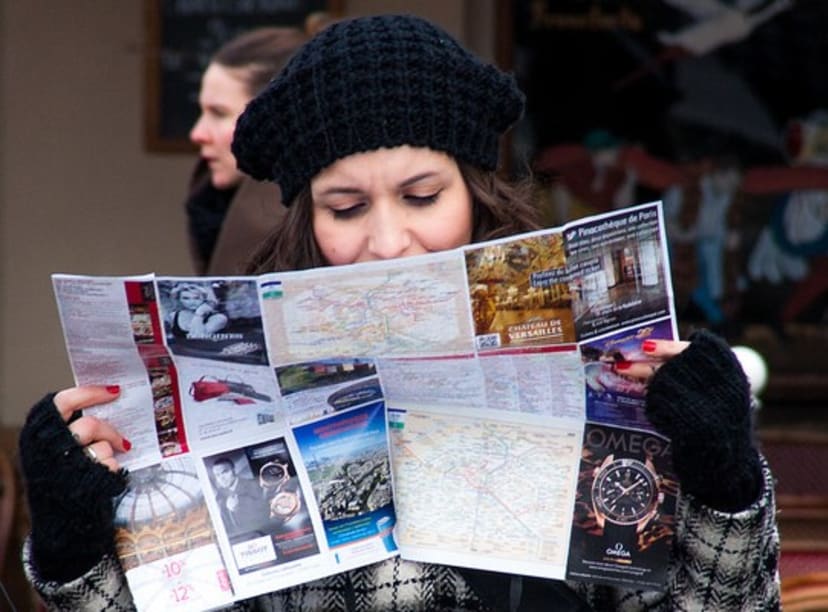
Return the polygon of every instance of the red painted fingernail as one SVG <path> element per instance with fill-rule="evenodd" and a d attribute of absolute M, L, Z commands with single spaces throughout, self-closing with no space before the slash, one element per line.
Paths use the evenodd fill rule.
<path fill-rule="evenodd" d="M 122 444 L 125 451 L 127 451 L 131 450 L 132 446 L 131 442 L 128 439 L 124 438 L 122 440 Z"/>
<path fill-rule="evenodd" d="M 120 385 L 108 385 L 107 384 L 106 389 L 110 394 L 118 394 L 120 391 Z"/>
<path fill-rule="evenodd" d="M 628 361 L 619 361 L 614 364 L 614 368 L 617 370 L 625 370 L 629 369 L 632 365 L 632 363 Z"/>
<path fill-rule="evenodd" d="M 645 340 L 642 344 L 642 350 L 645 352 L 653 352 L 656 350 L 657 346 L 656 342 L 652 340 Z"/>

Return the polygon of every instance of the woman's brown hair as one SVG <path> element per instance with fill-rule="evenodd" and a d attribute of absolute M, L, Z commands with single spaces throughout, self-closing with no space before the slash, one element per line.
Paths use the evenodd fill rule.
<path fill-rule="evenodd" d="M 540 228 L 538 209 L 535 204 L 531 179 L 510 182 L 491 171 L 485 171 L 461 162 L 457 165 L 472 196 L 473 206 L 472 243 L 504 237 Z M 309 186 L 306 186 L 293 201 L 281 223 L 273 232 L 253 253 L 245 269 L 246 274 L 256 275 L 270 272 L 300 270 L 329 265 L 320 251 L 312 232 L 312 211 L 313 205 Z"/>
<path fill-rule="evenodd" d="M 246 86 L 250 95 L 254 96 L 264 89 L 268 82 L 283 69 L 292 55 L 308 38 L 300 28 L 286 27 L 260 27 L 241 34 L 226 43 L 218 49 L 211 59 L 211 63 L 236 71 Z"/>

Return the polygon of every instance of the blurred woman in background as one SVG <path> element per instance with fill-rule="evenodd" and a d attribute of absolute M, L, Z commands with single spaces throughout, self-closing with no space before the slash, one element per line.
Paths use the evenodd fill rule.
<path fill-rule="evenodd" d="M 186 203 L 190 249 L 194 271 L 200 275 L 220 275 L 237 274 L 253 248 L 272 231 L 284 214 L 279 187 L 273 183 L 252 181 L 238 170 L 230 147 L 237 118 L 248 104 L 285 65 L 293 53 L 307 38 L 300 28 L 284 27 L 263 27 L 246 32 L 227 42 L 216 52 L 203 75 L 199 95 L 200 115 L 190 133 L 190 140 L 199 147 L 200 158 L 193 173 Z"/>

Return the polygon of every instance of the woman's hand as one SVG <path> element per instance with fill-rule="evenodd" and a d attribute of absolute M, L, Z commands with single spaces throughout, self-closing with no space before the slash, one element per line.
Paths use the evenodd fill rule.
<path fill-rule="evenodd" d="M 65 583 L 82 575 L 102 560 L 105 555 L 114 553 L 114 498 L 124 492 L 127 482 L 127 475 L 112 457 L 115 450 L 125 451 L 131 446 L 114 428 L 100 420 L 89 416 L 81 416 L 77 411 L 115 399 L 120 391 L 117 387 L 87 386 L 78 387 L 47 395 L 33 406 L 20 433 L 19 452 L 31 522 L 31 555 L 38 577 L 43 580 Z"/>
<path fill-rule="evenodd" d="M 114 456 L 116 451 L 125 452 L 131 450 L 131 443 L 109 424 L 91 416 L 81 416 L 67 425 L 77 443 L 82 446 L 86 455 L 92 460 L 105 465 L 111 472 L 118 472 L 121 468 Z M 64 389 L 56 394 L 53 401 L 63 421 L 68 422 L 77 411 L 114 400 L 120 394 L 120 388 L 114 384 L 110 386 L 87 386 Z"/>
<path fill-rule="evenodd" d="M 188 338 L 203 338 L 208 337 L 222 330 L 227 324 L 229 319 L 224 313 L 217 311 L 213 305 L 205 301 L 194 311 L 193 316 L 189 324 L 189 329 L 187 335 Z"/>
<path fill-rule="evenodd" d="M 647 360 L 624 361 L 614 364 L 618 374 L 637 377 L 647 381 L 646 414 L 656 430 L 671 439 L 673 466 L 684 491 L 692 494 L 707 506 L 732 512 L 744 509 L 757 499 L 762 485 L 762 475 L 759 457 L 754 443 L 751 398 L 747 379 L 736 356 L 724 340 L 702 329 L 692 335 L 689 342 L 658 340 L 646 340 L 641 349 Z"/>
<path fill-rule="evenodd" d="M 200 304 L 194 311 L 194 315 L 197 316 L 206 318 L 215 311 L 215 308 L 209 303 L 205 301 Z"/>
<path fill-rule="evenodd" d="M 616 361 L 613 369 L 620 374 L 649 381 L 663 364 L 689 347 L 690 342 L 682 341 L 648 339 L 642 342 L 641 351 L 648 357 L 644 361 Z"/>

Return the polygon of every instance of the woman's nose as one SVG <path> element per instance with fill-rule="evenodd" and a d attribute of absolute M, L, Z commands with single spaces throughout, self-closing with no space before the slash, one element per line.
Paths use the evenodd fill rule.
<path fill-rule="evenodd" d="M 198 144 L 202 144 L 208 140 L 209 135 L 204 123 L 203 115 L 201 115 L 191 129 L 189 135 L 191 142 Z"/>
<path fill-rule="evenodd" d="M 404 212 L 396 210 L 392 207 L 377 206 L 372 211 L 374 217 L 371 224 L 371 234 L 369 238 L 369 249 L 372 255 L 378 259 L 390 259 L 403 256 L 411 245 L 411 235 L 406 220 L 406 216 Z"/>

